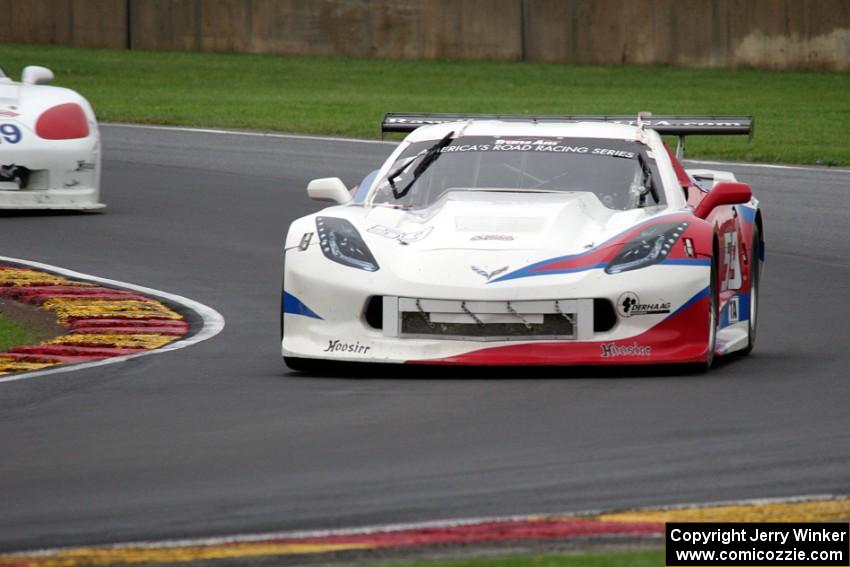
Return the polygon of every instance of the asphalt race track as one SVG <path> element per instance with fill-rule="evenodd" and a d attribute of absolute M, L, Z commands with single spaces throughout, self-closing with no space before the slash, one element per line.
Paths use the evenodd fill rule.
<path fill-rule="evenodd" d="M 585 371 L 472 370 L 416 375 L 401 367 L 395 375 L 311 377 L 289 373 L 280 360 L 278 334 L 282 241 L 289 220 L 320 208 L 305 195 L 310 178 L 337 175 L 354 185 L 392 150 L 387 144 L 204 133 L 104 125 L 104 200 L 110 206 L 105 214 L 9 214 L 0 216 L 0 252 L 183 295 L 219 310 L 227 326 L 217 337 L 189 348 L 102 367 L 0 384 L 0 550 L 64 545 L 457 518 L 830 493 L 850 493 L 850 237 L 850 175 L 848 171 L 730 166 L 761 198 L 766 221 L 767 261 L 762 291 L 759 343 L 752 357 L 728 359 L 706 376 L 653 369 L 631 376 Z"/>

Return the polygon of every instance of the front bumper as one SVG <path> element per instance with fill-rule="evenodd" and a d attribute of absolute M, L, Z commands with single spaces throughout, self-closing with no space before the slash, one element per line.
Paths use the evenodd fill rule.
<path fill-rule="evenodd" d="M 0 160 L 0 166 L 25 168 L 28 172 L 26 183 L 11 181 L 0 181 L 0 210 L 97 210 L 106 207 L 100 201 L 101 155 L 99 138 L 96 132 L 92 136 L 80 139 L 45 141 L 32 141 L 32 135 L 20 144 L 5 148 Z"/>
<path fill-rule="evenodd" d="M 103 209 L 106 205 L 98 201 L 99 192 L 97 187 L 76 187 L 71 189 L 64 188 L 37 190 L 0 190 L 0 210 L 94 210 Z"/>
<path fill-rule="evenodd" d="M 395 279 L 392 274 L 370 273 L 325 264 L 322 270 L 309 270 L 295 263 L 286 267 L 285 283 L 283 356 L 346 361 L 393 363 L 478 365 L 578 365 L 687 363 L 704 361 L 708 353 L 709 323 L 708 265 L 659 265 L 615 275 L 606 274 L 601 269 L 462 287 L 437 281 L 417 285 Z M 515 307 L 527 302 L 541 302 L 554 305 L 557 300 L 564 309 L 572 301 L 579 317 L 575 333 L 568 337 L 449 337 L 408 335 L 391 326 L 395 315 L 383 312 L 378 325 L 366 314 L 371 296 L 381 296 L 383 307 L 399 302 L 410 305 L 414 298 L 447 303 L 446 311 L 460 311 L 452 306 L 465 301 L 467 307 L 489 302 L 496 304 L 510 301 Z M 615 321 L 607 330 L 594 329 L 594 321 L 588 321 L 588 301 L 607 300 L 615 307 Z M 627 292 L 646 304 L 667 306 L 657 311 L 624 316 L 616 307 Z"/>

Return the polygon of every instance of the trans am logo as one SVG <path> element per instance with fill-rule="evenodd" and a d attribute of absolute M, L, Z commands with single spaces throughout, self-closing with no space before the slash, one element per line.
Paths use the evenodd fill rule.
<path fill-rule="evenodd" d="M 381 225 L 377 225 L 367 229 L 367 232 L 381 236 L 390 239 L 398 240 L 402 244 L 408 244 L 422 240 L 430 234 L 434 227 L 428 227 L 416 232 L 405 232 Z"/>

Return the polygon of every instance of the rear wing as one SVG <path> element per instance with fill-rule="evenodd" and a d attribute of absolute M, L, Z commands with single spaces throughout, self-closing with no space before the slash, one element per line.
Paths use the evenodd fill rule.
<path fill-rule="evenodd" d="M 382 133 L 395 132 L 409 133 L 424 125 L 473 120 L 496 120 L 512 122 L 554 123 L 603 122 L 640 126 L 653 129 L 662 135 L 674 135 L 679 137 L 676 152 L 677 157 L 681 158 L 684 153 L 685 137 L 691 135 L 746 135 L 752 138 L 755 119 L 751 116 L 705 116 L 663 115 L 653 116 L 648 113 L 641 113 L 637 116 L 619 115 L 533 115 L 434 113 L 386 113 L 381 124 Z"/>

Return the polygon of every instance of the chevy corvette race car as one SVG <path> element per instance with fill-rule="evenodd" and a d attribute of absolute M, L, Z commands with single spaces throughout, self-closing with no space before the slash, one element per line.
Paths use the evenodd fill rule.
<path fill-rule="evenodd" d="M 91 210 L 105 207 L 99 202 L 100 162 L 101 149 L 97 121 L 90 105 L 84 98 L 72 90 L 47 85 L 53 78 L 53 73 L 44 67 L 30 66 L 23 70 L 21 82 L 14 82 L 0 70 L 0 209 L 58 209 Z"/>
<path fill-rule="evenodd" d="M 644 112 L 637 117 L 609 116 L 386 115 L 383 131 L 410 132 L 382 166 L 350 192 L 338 178 L 315 179 L 307 186 L 310 197 L 337 204 L 292 222 L 286 238 L 282 315 L 282 355 L 292 369 L 311 369 L 323 360 L 395 363 L 484 365 L 565 365 L 689 363 L 709 368 L 716 355 L 752 350 L 756 336 L 759 279 L 763 260 L 763 218 L 749 187 L 725 171 L 685 170 L 680 163 L 685 136 L 693 134 L 751 134 L 752 117 L 653 117 Z M 668 149 L 660 134 L 680 136 L 676 154 Z"/>

